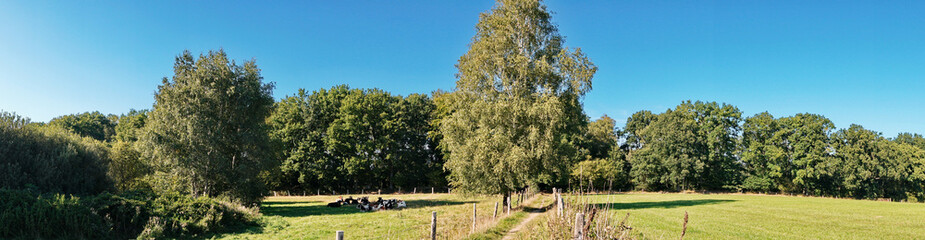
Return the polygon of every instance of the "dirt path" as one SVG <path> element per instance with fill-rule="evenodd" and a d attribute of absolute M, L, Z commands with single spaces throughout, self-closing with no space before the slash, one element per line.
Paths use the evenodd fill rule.
<path fill-rule="evenodd" d="M 504 236 L 503 240 L 509 240 L 514 239 L 513 236 L 515 235 L 523 229 L 530 222 L 535 218 L 545 212 L 543 209 L 536 209 L 538 210 L 531 211 L 525 219 L 521 221 L 518 225 L 513 228 Z"/>

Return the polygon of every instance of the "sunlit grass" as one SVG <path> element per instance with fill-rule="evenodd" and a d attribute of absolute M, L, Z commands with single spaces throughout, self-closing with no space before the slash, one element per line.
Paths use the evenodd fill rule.
<path fill-rule="evenodd" d="M 635 194 L 595 195 L 589 196 L 592 203 L 602 204 L 612 210 L 612 217 L 621 218 L 630 212 L 629 225 L 633 227 L 634 235 L 643 239 L 677 239 L 680 235 L 685 211 L 689 213 L 690 218 L 685 239 L 919 239 L 925 236 L 925 204 L 917 203 L 882 202 L 862 200 L 780 196 L 732 194 L 668 194 L 643 193 Z"/>
<path fill-rule="evenodd" d="M 468 196 L 452 194 L 408 194 L 406 195 L 380 195 L 385 199 L 395 198 L 405 200 L 408 205 L 407 209 L 372 212 L 361 212 L 354 207 L 328 208 L 327 203 L 336 200 L 338 196 L 280 197 L 270 197 L 265 200 L 261 212 L 268 217 L 279 217 L 289 225 L 275 232 L 264 230 L 254 229 L 241 233 L 226 234 L 218 237 L 222 239 L 321 239 L 334 238 L 336 231 L 344 230 L 346 239 L 418 239 L 429 238 L 432 211 L 437 211 L 438 227 L 438 239 L 458 239 L 466 237 L 472 230 L 472 204 L 476 203 L 479 224 L 493 225 L 492 217 L 495 202 L 500 201 L 500 196 Z M 371 200 L 375 200 L 379 195 L 369 195 Z"/>

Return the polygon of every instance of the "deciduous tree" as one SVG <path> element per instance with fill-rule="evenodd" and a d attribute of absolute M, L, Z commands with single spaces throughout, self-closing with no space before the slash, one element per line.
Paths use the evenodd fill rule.
<path fill-rule="evenodd" d="M 141 151 L 144 157 L 153 160 L 155 172 L 155 188 L 180 190 L 195 195 L 215 196 L 226 195 L 246 203 L 258 202 L 264 191 L 257 174 L 265 168 L 269 150 L 265 121 L 272 109 L 273 100 L 271 96 L 273 83 L 264 83 L 259 69 L 254 61 L 245 61 L 241 66 L 229 60 L 225 52 L 220 50 L 201 55 L 197 59 L 187 50 L 176 58 L 173 78 L 164 78 L 155 96 L 155 104 L 146 121 L 145 132 L 141 138 Z"/>
<path fill-rule="evenodd" d="M 551 15 L 539 0 L 500 0 L 489 12 L 481 14 L 468 52 L 459 59 L 453 113 L 441 121 L 441 129 L 451 185 L 462 191 L 485 193 L 508 193 L 518 188 L 540 183 L 552 184 L 566 179 L 570 167 L 579 159 L 577 141 L 587 121 L 581 106 L 580 98 L 591 89 L 591 80 L 597 69 L 579 48 L 574 50 L 563 47 L 564 39 L 550 20 Z"/>

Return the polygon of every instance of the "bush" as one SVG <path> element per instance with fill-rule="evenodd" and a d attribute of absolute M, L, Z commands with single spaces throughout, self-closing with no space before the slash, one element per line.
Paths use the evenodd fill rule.
<path fill-rule="evenodd" d="M 108 153 L 105 144 L 90 138 L 81 137 L 60 128 L 27 123 L 29 121 L 13 114 L 0 111 L 0 188 L 22 189 L 29 185 L 33 186 L 42 192 L 52 192 L 66 194 L 96 194 L 112 188 L 112 184 L 107 176 Z"/>
<path fill-rule="evenodd" d="M 1 189 L 0 194 L 0 239 L 13 238 L 57 238 L 80 239 L 124 239 L 137 238 L 142 239 L 186 237 L 209 233 L 216 233 L 239 227 L 266 225 L 273 222 L 262 219 L 256 211 L 231 202 L 203 197 L 193 197 L 177 194 L 169 194 L 158 196 L 150 192 L 129 192 L 119 195 L 107 193 L 81 198 L 59 194 L 49 195 L 39 195 L 31 191 Z"/>
<path fill-rule="evenodd" d="M 111 237 L 118 239 L 125 239 L 134 238 L 140 234 L 146 227 L 150 218 L 154 217 L 147 200 L 153 197 L 153 195 L 140 195 L 136 193 L 128 193 L 124 196 L 115 195 L 108 193 L 104 193 L 84 200 L 83 204 L 93 210 L 95 214 L 105 222 L 106 230 Z"/>
<path fill-rule="evenodd" d="M 150 202 L 151 211 L 158 219 L 149 223 L 145 228 L 146 233 L 159 233 L 166 236 L 196 235 L 206 233 L 220 232 L 235 227 L 255 226 L 259 225 L 259 215 L 256 211 L 231 202 L 204 197 L 191 197 L 179 194 L 165 194 Z"/>
<path fill-rule="evenodd" d="M 32 192 L 0 189 L 0 238 L 21 238 L 26 239 L 49 238 L 86 239 L 95 239 L 107 237 L 105 226 L 101 218 L 93 213 L 90 209 L 79 202 L 79 198 L 71 196 L 65 196 L 60 194 L 48 195 L 37 195 Z"/>

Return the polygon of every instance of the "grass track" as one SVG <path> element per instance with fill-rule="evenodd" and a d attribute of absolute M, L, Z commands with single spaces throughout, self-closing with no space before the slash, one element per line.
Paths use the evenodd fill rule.
<path fill-rule="evenodd" d="M 588 196 L 593 203 L 602 204 L 613 210 L 612 214 L 616 218 L 622 218 L 628 211 L 631 215 L 629 222 L 635 234 L 644 239 L 677 239 L 681 231 L 684 212 L 688 212 L 690 216 L 686 238 L 691 239 L 920 239 L 925 238 L 925 204 L 915 203 L 882 202 L 861 200 L 737 194 L 670 194 L 640 193 L 634 194 L 598 195 Z"/>

